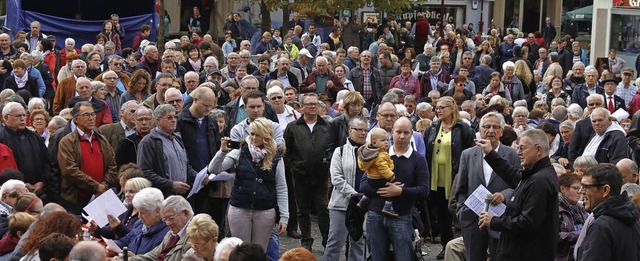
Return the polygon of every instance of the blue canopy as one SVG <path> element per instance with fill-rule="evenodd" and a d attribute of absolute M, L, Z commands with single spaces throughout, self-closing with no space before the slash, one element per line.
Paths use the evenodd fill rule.
<path fill-rule="evenodd" d="M 88 4 L 77 9 L 77 15 L 91 17 L 91 20 L 81 20 L 64 17 L 55 14 L 64 13 L 68 9 L 69 5 L 63 1 L 56 0 L 57 5 L 52 5 L 44 7 L 37 11 L 30 10 L 26 10 L 25 5 L 33 6 L 37 5 L 42 6 L 43 2 L 38 0 L 7 0 L 5 27 L 9 28 L 13 37 L 20 29 L 26 32 L 30 31 L 30 23 L 33 21 L 39 21 L 41 25 L 41 32 L 47 35 L 55 35 L 57 48 L 60 49 L 64 47 L 64 39 L 70 37 L 75 40 L 77 49 L 86 43 L 96 43 L 95 38 L 102 29 L 103 20 L 109 19 L 110 11 L 117 12 L 103 8 L 99 4 L 94 1 L 81 0 L 75 1 L 77 7 L 81 4 Z M 127 16 L 120 13 L 120 18 L 119 22 L 125 29 L 126 37 L 121 39 L 122 47 L 130 47 L 134 36 L 142 25 L 147 24 L 152 26 L 152 33 L 148 40 L 155 41 L 156 37 L 156 24 L 158 19 L 155 10 L 155 0 L 136 0 L 136 5 L 142 9 L 136 11 L 140 14 Z M 117 0 L 106 1 L 112 7 L 120 7 L 131 6 L 131 1 Z"/>

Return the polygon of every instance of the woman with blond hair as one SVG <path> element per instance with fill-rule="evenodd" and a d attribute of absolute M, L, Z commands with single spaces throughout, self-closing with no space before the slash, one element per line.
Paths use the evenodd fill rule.
<path fill-rule="evenodd" d="M 278 149 L 274 138 L 274 131 L 270 122 L 264 118 L 258 118 L 249 124 L 250 134 L 244 143 L 237 149 L 231 149 L 229 145 L 230 138 L 226 137 L 222 138 L 221 147 L 210 163 L 208 168 L 211 173 L 217 173 L 235 167 L 236 171 L 230 201 L 228 213 L 229 226 L 232 236 L 240 238 L 245 242 L 250 242 L 258 244 L 266 249 L 274 224 L 278 224 L 277 229 L 280 234 L 286 232 L 289 215 L 288 208 L 287 185 L 285 180 L 284 165 L 281 153 Z"/>
<path fill-rule="evenodd" d="M 485 55 L 489 55 L 492 58 L 489 67 L 494 68 L 495 60 L 495 54 L 494 50 L 488 40 L 484 40 L 479 46 L 479 50 L 475 52 L 475 54 L 472 65 L 475 67 L 480 65 L 480 58 Z"/>
<path fill-rule="evenodd" d="M 529 100 L 535 95 L 537 87 L 532 72 L 527 64 L 524 60 L 519 60 L 515 62 L 514 76 L 516 76 L 521 82 L 526 99 Z"/>
<path fill-rule="evenodd" d="M 142 69 L 138 69 L 132 74 L 131 78 L 131 82 L 129 86 L 127 86 L 127 92 L 123 94 L 120 99 L 120 104 L 124 104 L 126 102 L 130 100 L 135 100 L 139 104 L 146 100 L 151 95 L 150 93 L 151 77 L 148 72 Z"/>
<path fill-rule="evenodd" d="M 218 226 L 212 218 L 212 217 L 207 214 L 198 214 L 193 217 L 189 223 L 186 230 L 186 234 L 189 238 L 188 241 L 191 245 L 191 249 L 187 251 L 183 257 L 183 260 L 192 261 L 190 260 L 199 261 L 201 260 L 206 261 L 210 261 L 214 260 L 214 257 L 218 243 L 218 238 L 219 230 Z"/>
<path fill-rule="evenodd" d="M 464 123 L 460 117 L 458 107 L 453 98 L 449 96 L 438 98 L 437 105 L 435 108 L 438 118 L 432 125 L 425 130 L 426 160 L 430 169 L 431 176 L 430 187 L 431 192 L 428 199 L 429 206 L 436 209 L 438 214 L 437 218 L 441 237 L 442 251 L 439 256 L 443 255 L 446 244 L 453 238 L 452 224 L 453 218 L 448 209 L 448 199 L 451 194 L 450 190 L 454 179 L 458 171 L 461 153 L 466 149 L 474 146 L 474 132 L 469 125 Z"/>

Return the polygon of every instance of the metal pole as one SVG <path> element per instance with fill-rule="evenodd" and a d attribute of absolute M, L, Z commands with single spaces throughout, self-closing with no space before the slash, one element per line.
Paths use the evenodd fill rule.
<path fill-rule="evenodd" d="M 441 0 L 441 16 L 440 23 L 441 21 L 440 28 L 440 38 L 441 36 L 443 40 L 444 38 L 444 5 L 444 0 Z"/>
<path fill-rule="evenodd" d="M 483 25 L 484 27 L 483 12 L 484 0 L 480 0 L 481 16 L 479 23 L 479 31 L 480 35 L 482 35 L 484 34 Z"/>

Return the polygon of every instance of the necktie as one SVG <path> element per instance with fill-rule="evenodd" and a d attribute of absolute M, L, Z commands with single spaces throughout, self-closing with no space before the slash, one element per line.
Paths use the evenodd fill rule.
<path fill-rule="evenodd" d="M 614 106 L 612 98 L 614 97 L 610 96 L 608 97 L 609 99 L 608 108 L 611 113 L 612 113 L 616 112 L 614 110 Z"/>
<path fill-rule="evenodd" d="M 164 260 L 167 255 L 176 245 L 180 238 L 178 235 L 172 235 L 170 240 L 168 243 L 165 247 L 158 255 L 158 257 L 157 257 L 159 261 L 164 261 Z"/>

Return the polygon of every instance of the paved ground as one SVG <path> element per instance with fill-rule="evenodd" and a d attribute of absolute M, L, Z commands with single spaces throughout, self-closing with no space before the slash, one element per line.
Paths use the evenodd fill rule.
<path fill-rule="evenodd" d="M 316 218 L 312 215 L 312 234 L 314 238 L 313 253 L 317 257 L 319 261 L 322 260 L 323 251 L 323 247 L 321 244 L 321 237 L 317 225 Z M 434 244 L 430 242 L 426 242 L 422 247 L 422 251 L 426 253 L 424 260 L 430 261 L 433 260 L 437 260 L 436 256 L 441 250 L 440 244 Z M 281 254 L 287 250 L 301 246 L 299 239 L 290 238 L 285 235 L 280 238 L 280 250 Z M 340 260 L 346 260 L 344 254 L 344 249 L 343 249 Z M 332 260 L 326 260 L 329 261 L 334 261 Z"/>

